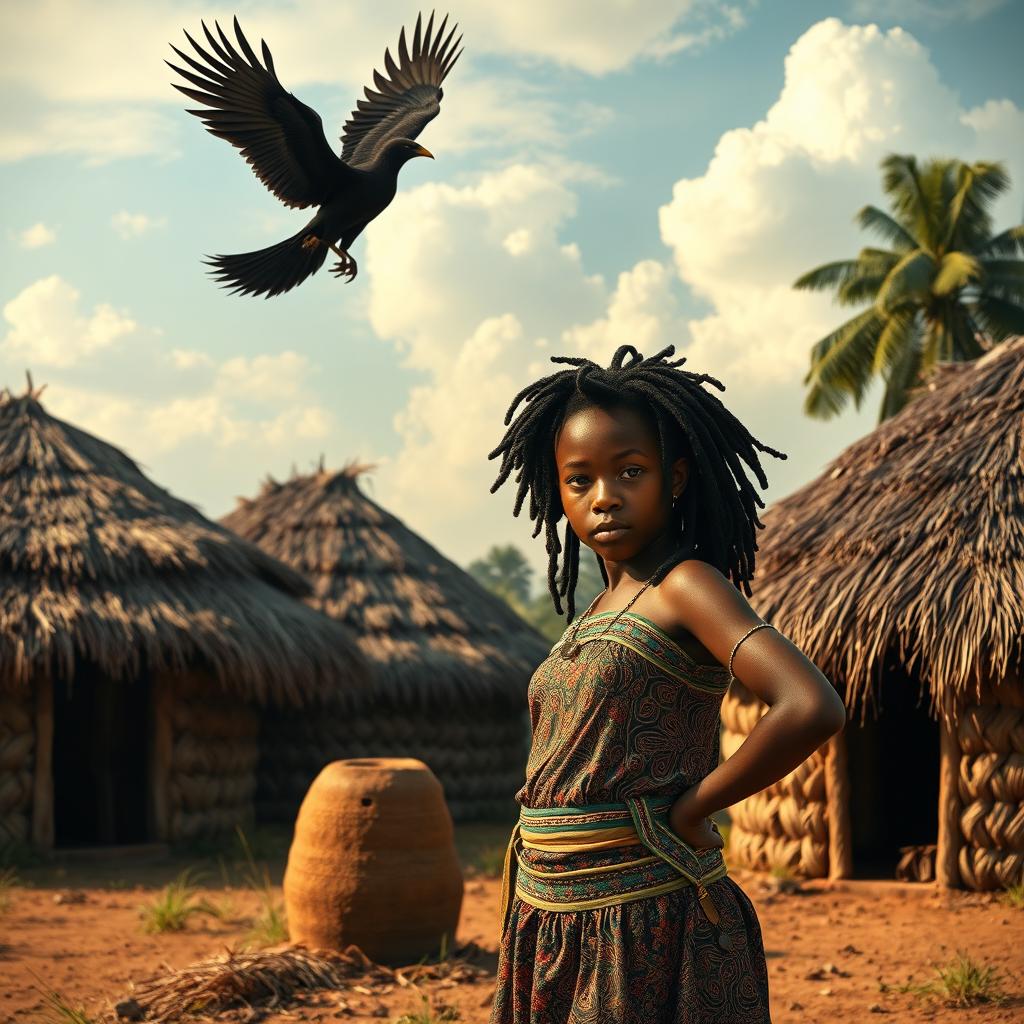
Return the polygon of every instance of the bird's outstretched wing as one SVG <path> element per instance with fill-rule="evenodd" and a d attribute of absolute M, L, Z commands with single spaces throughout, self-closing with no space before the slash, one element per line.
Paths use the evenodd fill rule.
<path fill-rule="evenodd" d="M 180 58 L 205 77 L 191 73 L 165 61 L 168 66 L 199 87 L 200 91 L 172 83 L 180 92 L 214 109 L 191 109 L 187 111 L 203 119 L 208 131 L 238 147 L 258 178 L 288 207 L 299 208 L 323 204 L 348 171 L 327 142 L 319 114 L 284 89 L 277 77 L 270 51 L 264 41 L 260 40 L 266 68 L 260 62 L 242 33 L 236 16 L 233 27 L 244 56 L 234 49 L 217 22 L 215 26 L 220 37 L 219 43 L 202 21 L 203 30 L 216 57 L 204 51 L 186 31 L 186 36 L 208 68 L 171 45 Z"/>
<path fill-rule="evenodd" d="M 430 14 L 425 33 L 421 34 L 421 15 L 418 15 L 410 55 L 406 42 L 404 26 L 401 30 L 398 49 L 399 61 L 397 67 L 388 49 L 384 61 L 389 78 L 373 70 L 375 90 L 365 86 L 365 99 L 361 99 L 343 129 L 341 159 L 349 165 L 358 168 L 372 163 L 380 151 L 391 139 L 402 137 L 415 139 L 430 120 L 438 115 L 442 96 L 441 84 L 462 51 L 458 49 L 462 36 L 451 45 L 457 25 L 453 26 L 445 39 L 446 15 L 435 36 L 433 32 L 434 14 Z"/>

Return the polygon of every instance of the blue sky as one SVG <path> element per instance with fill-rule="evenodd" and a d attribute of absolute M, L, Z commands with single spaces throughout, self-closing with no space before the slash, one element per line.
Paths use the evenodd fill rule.
<path fill-rule="evenodd" d="M 450 9 L 465 34 L 465 52 L 446 83 L 441 115 L 420 136 L 438 159 L 413 161 L 401 172 L 399 197 L 354 246 L 361 274 L 345 285 L 323 270 L 292 292 L 269 300 L 227 294 L 205 276 L 202 255 L 259 249 L 298 230 L 309 211 L 288 211 L 260 184 L 234 148 L 204 131 L 162 61 L 206 20 L 228 26 L 235 12 L 252 43 L 266 38 L 283 85 L 320 112 L 332 146 L 363 85 L 418 8 L 410 4 L 246 3 L 230 8 L 168 2 L 12 3 L 0 12 L 6 106 L 0 130 L 0 193 L 3 204 L 0 383 L 20 392 L 29 366 L 49 409 L 128 451 L 160 484 L 218 518 L 264 477 L 357 458 L 378 463 L 366 490 L 462 565 L 494 543 L 518 542 L 539 570 L 546 558 L 525 514 L 511 518 L 512 488 L 488 494 L 498 466 L 488 460 L 513 393 L 550 368 L 550 354 L 583 354 L 604 364 L 624 341 L 650 353 L 668 343 L 727 386 L 721 397 L 759 439 L 790 454 L 785 464 L 767 458 L 768 503 L 812 479 L 841 449 L 874 426 L 880 390 L 832 422 L 809 421 L 800 410 L 809 347 L 851 312 L 789 286 L 800 272 L 873 243 L 851 220 L 864 203 L 883 204 L 877 161 L 891 151 L 1005 161 L 1014 186 L 992 210 L 997 229 L 1024 219 L 1024 77 L 1018 69 L 1024 10 L 1016 3 L 909 0 L 836 2 L 518 3 L 482 0 Z"/>

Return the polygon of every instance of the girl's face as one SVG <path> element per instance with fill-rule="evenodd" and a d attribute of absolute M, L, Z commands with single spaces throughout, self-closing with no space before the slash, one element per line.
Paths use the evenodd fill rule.
<path fill-rule="evenodd" d="M 679 458 L 672 465 L 671 491 L 666 493 L 654 426 L 649 419 L 626 405 L 607 410 L 594 404 L 567 416 L 554 448 L 562 507 L 579 540 L 608 561 L 621 562 L 634 558 L 670 526 L 671 500 L 683 492 L 687 477 L 687 459 Z M 597 532 L 604 523 L 605 532 Z"/>

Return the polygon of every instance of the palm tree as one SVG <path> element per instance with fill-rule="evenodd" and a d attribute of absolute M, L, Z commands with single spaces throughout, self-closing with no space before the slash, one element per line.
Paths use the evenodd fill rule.
<path fill-rule="evenodd" d="M 982 161 L 969 165 L 956 159 L 935 158 L 919 169 L 913 156 L 891 154 L 881 162 L 884 190 L 890 198 L 892 216 L 868 204 L 855 216 L 861 227 L 878 232 L 892 248 L 863 248 L 857 258 L 825 264 L 797 279 L 794 289 L 834 289 L 840 305 L 872 304 L 813 346 L 810 369 L 802 383 L 811 385 L 802 411 L 824 420 L 839 412 L 852 394 L 857 409 L 874 375 L 880 374 L 886 383 L 878 422 L 898 412 L 937 361 L 964 361 L 976 358 L 992 345 L 1024 331 L 1024 261 L 1014 257 L 1024 253 L 1024 225 L 1014 226 L 993 237 L 987 205 L 1010 186 L 1003 164 Z"/>

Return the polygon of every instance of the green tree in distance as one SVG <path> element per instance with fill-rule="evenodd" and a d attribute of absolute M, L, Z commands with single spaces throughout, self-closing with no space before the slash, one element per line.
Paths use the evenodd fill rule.
<path fill-rule="evenodd" d="M 518 548 L 513 545 L 496 545 L 491 547 L 485 556 L 470 563 L 467 570 L 486 589 L 505 600 L 513 610 L 553 643 L 561 636 L 567 625 L 564 616 L 557 615 L 546 586 L 536 595 L 531 596 L 534 571 Z M 595 557 L 581 554 L 575 601 L 578 616 L 605 587 Z"/>
<path fill-rule="evenodd" d="M 993 236 L 987 206 L 1010 185 L 1008 174 L 1001 163 L 934 158 L 919 169 L 914 156 L 891 154 L 882 160 L 883 189 L 889 197 L 892 215 L 868 204 L 855 215 L 859 225 L 880 235 L 891 248 L 863 248 L 856 259 L 827 263 L 799 277 L 794 289 L 835 289 L 839 305 L 872 304 L 815 344 L 811 352 L 811 367 L 802 383 L 811 385 L 802 408 L 805 414 L 824 420 L 840 412 L 851 395 L 858 410 L 873 377 L 880 374 L 886 384 L 879 415 L 879 423 L 898 412 L 908 401 L 908 391 L 922 382 L 937 361 L 969 361 L 1009 336 L 1024 333 L 1024 260 L 1024 225 L 1017 225 Z"/>
<path fill-rule="evenodd" d="M 530 593 L 532 570 L 523 554 L 513 545 L 493 545 L 485 556 L 471 563 L 468 570 L 473 577 L 493 593 L 515 606 L 523 606 L 528 602 Z"/>

